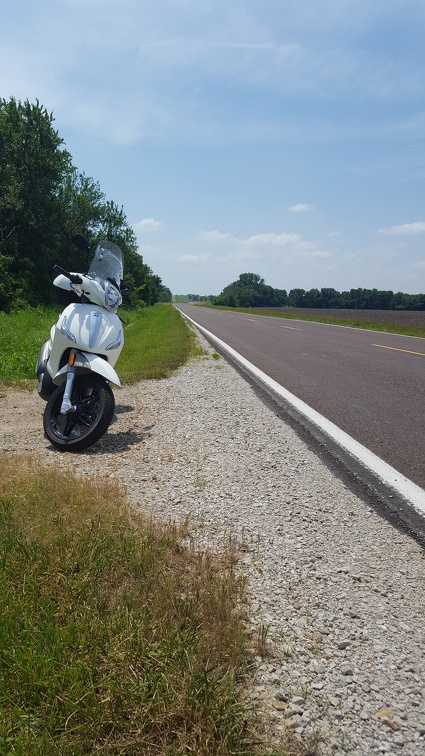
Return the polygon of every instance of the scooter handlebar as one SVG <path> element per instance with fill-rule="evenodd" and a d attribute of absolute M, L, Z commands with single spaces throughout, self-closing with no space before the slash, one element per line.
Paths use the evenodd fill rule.
<path fill-rule="evenodd" d="M 83 280 L 79 275 L 70 273 L 58 265 L 54 265 L 53 267 L 54 271 L 55 271 L 63 275 L 70 280 L 71 283 L 75 284 L 79 284 L 83 283 Z"/>

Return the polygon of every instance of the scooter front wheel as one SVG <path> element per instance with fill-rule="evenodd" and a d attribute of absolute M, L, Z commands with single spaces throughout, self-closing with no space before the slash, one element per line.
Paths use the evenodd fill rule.
<path fill-rule="evenodd" d="M 44 431 L 47 437 L 55 448 L 61 451 L 75 452 L 80 451 L 92 445 L 104 435 L 113 418 L 115 406 L 114 396 L 109 384 L 94 374 L 83 374 L 75 377 L 72 393 L 71 402 L 77 409 L 63 416 L 60 411 L 65 387 L 65 383 L 58 387 L 48 400 L 44 413 Z"/>

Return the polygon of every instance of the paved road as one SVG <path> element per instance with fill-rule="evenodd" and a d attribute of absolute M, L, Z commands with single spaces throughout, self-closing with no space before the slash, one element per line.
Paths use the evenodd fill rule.
<path fill-rule="evenodd" d="M 309 405 L 418 485 L 425 489 L 425 339 L 421 339 L 300 321 L 285 320 L 178 304 L 179 309 L 224 341 L 285 388 Z"/>

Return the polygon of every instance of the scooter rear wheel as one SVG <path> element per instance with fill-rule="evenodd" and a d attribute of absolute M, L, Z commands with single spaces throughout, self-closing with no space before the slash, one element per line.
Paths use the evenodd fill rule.
<path fill-rule="evenodd" d="M 113 393 L 109 385 L 95 374 L 83 374 L 75 377 L 71 400 L 76 407 L 76 411 L 63 416 L 60 412 L 65 385 L 65 383 L 58 387 L 48 400 L 44 413 L 44 431 L 51 444 L 61 451 L 76 452 L 85 449 L 92 445 L 104 435 L 112 420 L 115 408 L 115 402 Z"/>

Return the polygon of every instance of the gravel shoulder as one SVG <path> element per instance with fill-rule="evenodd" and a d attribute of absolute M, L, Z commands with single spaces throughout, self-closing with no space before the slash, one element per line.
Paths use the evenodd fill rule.
<path fill-rule="evenodd" d="M 269 732 L 279 741 L 288 727 L 306 744 L 317 738 L 317 753 L 365 755 L 381 753 L 421 756 L 425 751 L 425 632 L 423 590 L 425 571 L 425 553 L 415 541 L 393 528 L 347 488 L 272 410 L 264 405 L 246 381 L 199 336 L 207 355 L 192 361 L 168 380 L 145 382 L 116 391 L 117 415 L 107 435 L 92 449 L 77 455 L 59 454 L 42 436 L 43 403 L 36 394 L 0 388 L 2 415 L 0 449 L 9 453 L 34 452 L 40 455 L 40 461 L 81 475 L 119 478 L 136 506 L 160 519 L 183 522 L 189 517 L 189 537 L 201 547 L 220 548 L 224 542 L 234 546 L 250 589 L 252 634 L 269 643 L 269 655 L 256 657 L 249 697 L 264 709 Z"/>

